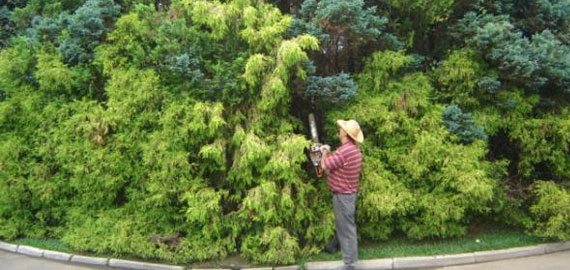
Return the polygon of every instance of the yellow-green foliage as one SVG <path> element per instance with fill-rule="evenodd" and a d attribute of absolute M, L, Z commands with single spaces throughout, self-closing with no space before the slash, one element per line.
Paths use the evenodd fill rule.
<path fill-rule="evenodd" d="M 447 102 L 458 104 L 473 113 L 475 121 L 481 124 L 489 136 L 492 160 L 496 163 L 508 162 L 510 177 L 504 181 L 516 190 L 528 190 L 535 179 L 551 179 L 562 181 L 568 178 L 570 159 L 570 138 L 567 132 L 570 126 L 568 109 L 563 97 L 558 104 L 544 94 L 532 89 L 526 89 L 507 84 L 502 86 L 497 77 L 497 73 L 485 65 L 479 51 L 462 49 L 451 53 L 447 60 L 434 72 L 434 77 L 438 84 L 438 97 Z M 494 211 L 499 212 L 499 217 L 509 224 L 526 225 L 540 223 L 537 215 L 529 215 L 525 201 L 529 194 L 518 191 L 512 192 L 511 196 L 504 194 L 506 187 L 499 194 Z M 496 83 L 490 88 L 484 84 L 490 79 Z M 535 233 L 546 236 L 543 229 L 535 229 Z"/>
<path fill-rule="evenodd" d="M 556 108 L 548 113 L 544 113 L 539 109 L 541 105 L 541 96 L 532 91 L 511 87 L 489 92 L 482 88 L 480 83 L 483 78 L 490 76 L 493 72 L 485 71 L 476 52 L 471 50 L 461 50 L 453 52 L 440 68 L 435 71 L 434 75 L 439 87 L 439 97 L 448 102 L 457 104 L 473 111 L 476 121 L 482 124 L 485 128 L 485 132 L 493 136 L 503 131 L 506 135 L 496 139 L 503 145 L 496 149 L 497 153 L 517 151 L 518 156 L 511 165 L 516 167 L 517 174 L 523 177 L 532 178 L 542 174 L 542 166 L 547 166 L 548 176 L 563 179 L 568 176 L 570 138 L 567 134 L 570 116 L 566 107 Z"/>
<path fill-rule="evenodd" d="M 261 54 L 256 54 L 251 56 L 250 56 L 245 67 L 244 79 L 252 86 L 256 84 L 259 80 L 259 76 L 264 72 L 267 67 L 268 64 L 265 56 Z"/>
<path fill-rule="evenodd" d="M 48 53 L 43 52 L 36 55 L 38 59 L 37 69 L 34 75 L 38 81 L 40 90 L 48 92 L 55 91 L 61 91 L 65 93 L 68 93 L 75 88 L 74 81 L 74 72 L 62 63 L 60 57 L 52 55 Z"/>
<path fill-rule="evenodd" d="M 435 0 L 437 1 L 429 0 L 380 0 L 386 3 L 393 7 L 401 10 L 405 13 L 410 14 L 415 14 L 422 19 L 420 22 L 427 23 L 429 24 L 447 20 L 448 17 L 452 10 L 455 0 Z"/>
<path fill-rule="evenodd" d="M 262 263 L 269 263 L 277 261 L 280 262 L 293 262 L 297 253 L 300 252 L 298 240 L 290 235 L 283 227 L 273 227 L 271 228 L 267 228 L 261 233 L 253 237 L 248 237 L 244 242 L 241 249 L 244 254 Z M 265 253 L 259 253 L 260 248 L 270 250 Z"/>
<path fill-rule="evenodd" d="M 392 51 L 384 51 L 386 52 L 372 54 L 369 59 L 366 60 L 366 66 L 369 68 L 360 74 L 360 78 L 361 82 L 369 86 L 371 92 L 377 93 L 385 90 L 389 79 L 393 76 L 403 67 L 411 63 L 413 59 L 411 56 L 407 56 L 403 51 L 396 52 Z"/>
<path fill-rule="evenodd" d="M 567 108 L 561 116 L 563 117 L 548 115 L 543 118 L 533 119 L 528 118 L 524 121 L 512 127 L 510 138 L 518 143 L 522 155 L 524 156 L 518 165 L 518 169 L 523 175 L 528 176 L 535 170 L 534 166 L 543 163 L 547 164 L 550 170 L 555 176 L 563 178 L 570 177 L 570 160 L 569 156 L 570 150 L 570 114 Z"/>
<path fill-rule="evenodd" d="M 314 50 L 318 49 L 318 41 L 313 37 L 307 35 L 303 35 L 291 40 L 286 40 L 280 43 L 277 50 L 274 50 L 268 61 L 265 56 L 258 54 L 251 56 L 247 63 L 244 77 L 253 88 L 260 79 L 262 82 L 259 102 L 257 102 L 259 111 L 266 112 L 278 109 L 282 111 L 278 114 L 286 114 L 285 108 L 283 105 L 289 103 L 289 93 L 288 86 L 285 84 L 291 76 L 290 72 L 294 67 L 299 78 L 306 79 L 306 74 L 301 65 L 303 62 L 308 60 L 307 53 L 303 50 Z M 273 63 L 273 69 L 270 74 L 268 71 L 265 78 L 258 78 L 260 73 L 264 71 L 264 66 L 268 64 L 266 61 Z"/>
<path fill-rule="evenodd" d="M 113 31 L 109 34 L 108 38 L 109 42 L 97 47 L 96 52 L 97 56 L 95 61 L 101 66 L 104 73 L 109 74 L 116 68 L 126 69 L 128 67 L 135 67 L 140 68 L 145 66 L 150 61 L 149 52 L 152 41 L 155 38 L 153 29 L 152 20 L 143 18 L 144 14 L 144 6 L 141 6 L 142 11 L 129 13 L 124 15 L 119 18 Z"/>
<path fill-rule="evenodd" d="M 307 183 L 307 177 L 299 165 L 307 160 L 303 150 L 309 146 L 309 142 L 305 137 L 293 134 L 292 129 L 296 123 L 287 117 L 290 98 L 289 81 L 293 70 L 298 74 L 303 74 L 301 63 L 309 59 L 305 51 L 318 49 L 318 43 L 315 38 L 306 35 L 280 42 L 267 55 L 255 54 L 250 57 L 243 76 L 249 83 L 250 92 L 257 96 L 251 101 L 254 106 L 248 109 L 245 120 L 245 130 L 238 126 L 233 137 L 234 142 L 241 145 L 234 154 L 234 161 L 228 173 L 231 181 L 248 190 L 240 207 L 239 216 L 247 225 L 243 229 L 248 231 L 240 248 L 244 255 L 260 262 L 292 263 L 298 255 L 317 252 L 317 246 L 333 234 L 332 223 L 321 223 L 330 209 L 315 188 Z M 308 211 L 303 210 L 311 207 L 316 211 Z M 304 242 L 297 241 L 302 234 Z M 319 235 L 314 233 L 315 230 L 323 232 Z M 319 189 L 321 193 L 325 187 L 321 185 Z M 310 226 L 311 230 L 307 232 L 306 227 Z"/>
<path fill-rule="evenodd" d="M 479 88 L 478 83 L 483 74 L 483 66 L 475 59 L 476 55 L 474 51 L 470 50 L 462 50 L 460 51 L 454 51 L 442 65 L 435 72 L 436 79 L 443 97 L 447 99 L 452 103 L 459 104 L 463 106 L 475 107 L 479 105 L 476 96 Z"/>
<path fill-rule="evenodd" d="M 560 240 L 566 240 L 570 239 L 570 194 L 567 190 L 551 181 L 536 181 L 533 188 L 535 199 L 535 203 L 529 208 L 535 220 L 532 224 L 531 227 L 535 234 L 545 237 Z"/>
<path fill-rule="evenodd" d="M 5 49 L 0 52 L 0 76 L 0 87 L 8 91 L 13 92 L 19 90 L 20 88 L 30 84 L 30 83 L 27 79 L 34 68 L 34 53 L 30 45 L 26 43 L 23 39 L 15 39 L 13 45 L 13 46 Z"/>
<path fill-rule="evenodd" d="M 190 0 L 184 0 L 181 2 L 188 7 L 192 16 L 192 20 L 198 24 L 206 26 L 211 29 L 211 35 L 214 40 L 219 40 L 226 36 L 229 28 L 228 24 L 234 23 L 230 21 L 232 13 L 232 6 L 222 4 L 218 1 Z"/>
<path fill-rule="evenodd" d="M 78 250 L 171 260 L 178 263 L 222 257 L 237 251 L 256 262 L 278 264 L 293 263 L 299 256 L 316 252 L 334 233 L 328 192 L 324 183 L 313 184 L 301 165 L 307 161 L 304 151 L 311 142 L 295 132 L 301 125 L 287 112 L 291 97 L 290 81 L 295 75 L 305 79 L 303 65 L 309 58 L 306 51 L 319 49 L 317 39 L 307 35 L 286 39 L 285 33 L 292 19 L 271 5 L 246 1 L 175 1 L 169 13 L 159 12 L 148 6 L 135 5 L 130 12 L 120 17 L 106 41 L 95 49 L 96 55 L 92 65 L 69 67 L 47 46 L 35 53 L 23 43 L 1 52 L 0 59 L 10 71 L 0 73 L 2 85 L 8 89 L 9 99 L 0 103 L 0 136 L 3 142 L 0 155 L 0 203 L 0 237 L 11 239 L 22 236 L 56 237 Z M 86 72 L 105 81 L 92 86 L 98 87 L 96 96 L 83 88 L 91 77 L 83 76 Z M 190 66 L 202 71 L 178 77 L 168 75 L 168 67 L 183 69 Z M 207 83 L 177 85 L 179 81 L 201 75 Z M 228 61 L 213 64 L 199 58 L 208 56 Z M 172 236 L 176 242 L 161 241 L 165 236 Z M 35 79 L 28 82 L 19 78 L 29 75 Z M 229 42 L 230 46 L 217 46 L 215 42 Z M 191 46 L 205 46 L 200 49 L 185 50 Z M 83 97 L 73 101 L 64 97 Z M 216 92 L 215 87 L 222 87 L 224 92 Z M 19 67 L 8 60 L 15 58 Z M 230 78 L 221 78 L 226 71 Z"/>
<path fill-rule="evenodd" d="M 295 66 L 297 67 L 297 74 L 302 79 L 306 78 L 305 71 L 301 68 L 300 64 L 308 60 L 308 57 L 304 50 L 317 50 L 319 47 L 317 39 L 309 35 L 302 35 L 290 40 L 288 40 L 281 43 L 277 52 L 277 59 L 276 68 L 274 74 L 281 77 L 282 80 L 286 80 L 289 75 L 289 69 Z"/>
<path fill-rule="evenodd" d="M 334 143 L 337 118 L 358 120 L 365 132 L 364 159 L 358 205 L 359 231 L 363 240 L 383 239 L 400 232 L 413 239 L 461 236 L 473 221 L 497 216 L 508 224 L 524 224 L 538 236 L 568 239 L 567 180 L 570 176 L 570 112 L 568 108 L 568 29 L 563 28 L 565 9 L 555 16 L 538 4 L 536 17 L 514 7 L 477 0 L 480 10 L 490 9 L 488 14 L 506 12 L 512 16 L 479 16 L 471 12 L 460 19 L 469 8 L 464 0 L 412 1 L 407 0 L 355 1 L 174 0 L 170 1 L 126 0 L 116 6 L 110 1 L 89 1 L 84 5 L 75 1 L 9 1 L 0 14 L 0 238 L 10 240 L 22 237 L 55 238 L 80 251 L 162 260 L 182 264 L 218 258 L 238 253 L 255 263 L 271 265 L 290 264 L 319 251 L 335 233 L 330 191 L 324 179 L 315 179 L 305 150 L 311 145 L 304 121 L 308 112 L 314 112 L 325 128 L 320 132 L 323 142 Z M 465 121 L 483 126 L 489 140 L 465 141 L 461 132 L 448 132 L 448 106 Z M 519 13 L 531 16 L 532 27 L 527 27 Z M 409 51 L 390 51 L 385 48 L 402 48 L 407 38 Z M 558 184 L 539 182 L 533 186 L 535 179 L 549 179 Z"/>
<path fill-rule="evenodd" d="M 490 106 L 482 107 L 474 112 L 475 117 L 485 126 L 485 131 L 490 134 L 495 134 L 502 129 L 513 124 L 523 122 L 526 117 L 531 113 L 540 100 L 540 96 L 535 94 L 527 95 L 520 89 L 507 89 L 504 91 L 499 92 L 496 96 L 492 96 L 495 100 L 497 106 Z"/>
<path fill-rule="evenodd" d="M 493 169 L 489 161 L 485 161 L 486 145 L 483 141 L 468 145 L 460 144 L 458 138 L 448 132 L 443 125 L 441 115 L 443 108 L 430 102 L 433 90 L 427 77 L 420 73 L 397 75 L 399 68 L 404 67 L 408 57 L 401 53 L 387 52 L 373 54 L 359 80 L 359 100 L 343 111 L 338 111 L 331 114 L 329 120 L 351 118 L 358 120 L 367 138 L 361 148 L 364 153 L 364 163 L 358 212 L 359 222 L 362 226 L 362 231 L 365 236 L 378 239 L 387 238 L 394 229 L 404 231 L 410 238 L 441 237 L 450 237 L 464 234 L 470 215 L 487 211 L 498 181 L 492 177 Z M 376 61 L 389 64 L 380 66 Z"/>
<path fill-rule="evenodd" d="M 292 20 L 291 16 L 282 15 L 279 9 L 271 5 L 265 4 L 261 6 L 244 8 L 243 12 L 244 24 L 247 27 L 240 32 L 241 37 L 246 40 L 251 47 L 257 50 L 261 49 L 270 50 L 280 43 L 283 35 L 288 29 L 291 24 Z"/>

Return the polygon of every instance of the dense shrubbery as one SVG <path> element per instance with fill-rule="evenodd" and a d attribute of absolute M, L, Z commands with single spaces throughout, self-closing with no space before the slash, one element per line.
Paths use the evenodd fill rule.
<path fill-rule="evenodd" d="M 534 221 L 530 226 L 534 229 L 534 233 L 540 236 L 562 240 L 570 238 L 569 229 L 570 231 L 570 195 L 568 191 L 559 187 L 554 182 L 536 181 L 534 187 L 533 187 L 536 199 L 534 204 L 530 208 Z"/>
<path fill-rule="evenodd" d="M 284 264 L 319 251 L 334 233 L 330 196 L 324 180 L 313 178 L 304 152 L 310 143 L 304 121 L 309 111 L 317 112 L 325 142 L 336 144 L 336 118 L 356 118 L 365 132 L 364 159 L 357 213 L 361 238 L 384 239 L 401 232 L 413 239 L 464 235 L 473 220 L 486 218 L 527 228 L 529 232 L 546 238 L 569 239 L 570 119 L 570 34 L 568 1 L 530 1 L 528 10 L 512 1 L 343 1 L 274 1 L 279 7 L 257 0 L 207 1 L 202 0 L 146 1 L 73 0 L 65 1 L 37 0 L 31 1 L 7 1 L 0 13 L 0 238 L 9 240 L 21 237 L 54 237 L 79 250 L 164 259 L 179 263 L 222 257 L 237 251 L 257 263 Z"/>
<path fill-rule="evenodd" d="M 443 106 L 431 102 L 429 97 L 433 95 L 433 89 L 427 76 L 420 72 L 400 74 L 400 70 L 412 62 L 412 57 L 400 53 L 385 52 L 374 54 L 368 62 L 360 76 L 359 85 L 360 97 L 345 109 L 329 113 L 329 120 L 353 117 L 360 120 L 367 138 L 362 147 L 366 158 L 363 173 L 358 215 L 361 222 L 361 232 L 364 236 L 376 239 L 386 238 L 395 230 L 404 231 L 409 238 L 442 237 L 450 237 L 464 234 L 471 218 L 475 215 L 487 212 L 502 170 L 501 166 L 485 160 L 486 144 L 480 140 L 468 145 L 462 144 L 463 138 L 456 136 L 444 126 L 442 116 Z"/>

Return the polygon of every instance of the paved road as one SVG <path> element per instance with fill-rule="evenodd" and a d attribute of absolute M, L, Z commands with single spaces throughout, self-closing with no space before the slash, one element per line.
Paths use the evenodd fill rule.
<path fill-rule="evenodd" d="M 9 252 L 0 251 L 0 270 L 117 270 L 117 268 L 87 266 L 79 264 L 73 264 L 33 257 L 23 255 Z"/>
<path fill-rule="evenodd" d="M 552 253 L 544 255 L 507 260 L 497 261 L 493 262 L 459 266 L 439 268 L 438 270 L 570 270 L 570 251 L 563 252 Z"/>
<path fill-rule="evenodd" d="M 436 270 L 570 270 L 570 251 L 566 251 L 550 254 L 516 259 L 469 265 L 440 268 Z M 0 270 L 117 270 L 117 268 L 88 266 L 77 264 L 72 264 L 37 258 L 8 252 L 0 251 Z"/>

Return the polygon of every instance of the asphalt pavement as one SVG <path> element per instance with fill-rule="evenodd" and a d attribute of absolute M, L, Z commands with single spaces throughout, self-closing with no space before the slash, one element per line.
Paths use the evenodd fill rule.
<path fill-rule="evenodd" d="M 0 251 L 0 270 L 117 270 L 117 268 L 103 267 L 97 267 L 89 265 L 73 264 L 40 258 L 32 257 L 15 253 Z"/>
<path fill-rule="evenodd" d="M 566 251 L 562 252 L 551 253 L 543 255 L 527 257 L 483 263 L 467 265 L 438 268 L 438 270 L 570 270 L 570 251 Z"/>
<path fill-rule="evenodd" d="M 565 251 L 536 256 L 528 257 L 468 265 L 439 268 L 433 270 L 570 270 L 570 251 Z M 0 251 L 0 270 L 116 270 L 119 268 L 103 267 L 99 267 L 48 260 L 41 258 L 32 257 L 15 253 Z"/>

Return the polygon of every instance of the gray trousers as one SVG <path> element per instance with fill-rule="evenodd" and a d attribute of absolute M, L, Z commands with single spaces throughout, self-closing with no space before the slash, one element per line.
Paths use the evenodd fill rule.
<path fill-rule="evenodd" d="M 345 269 L 354 269 L 356 263 L 358 259 L 357 234 L 355 218 L 356 194 L 333 194 L 333 205 L 335 218 L 336 236 L 340 244 L 342 253 L 343 260 L 345 265 Z"/>

